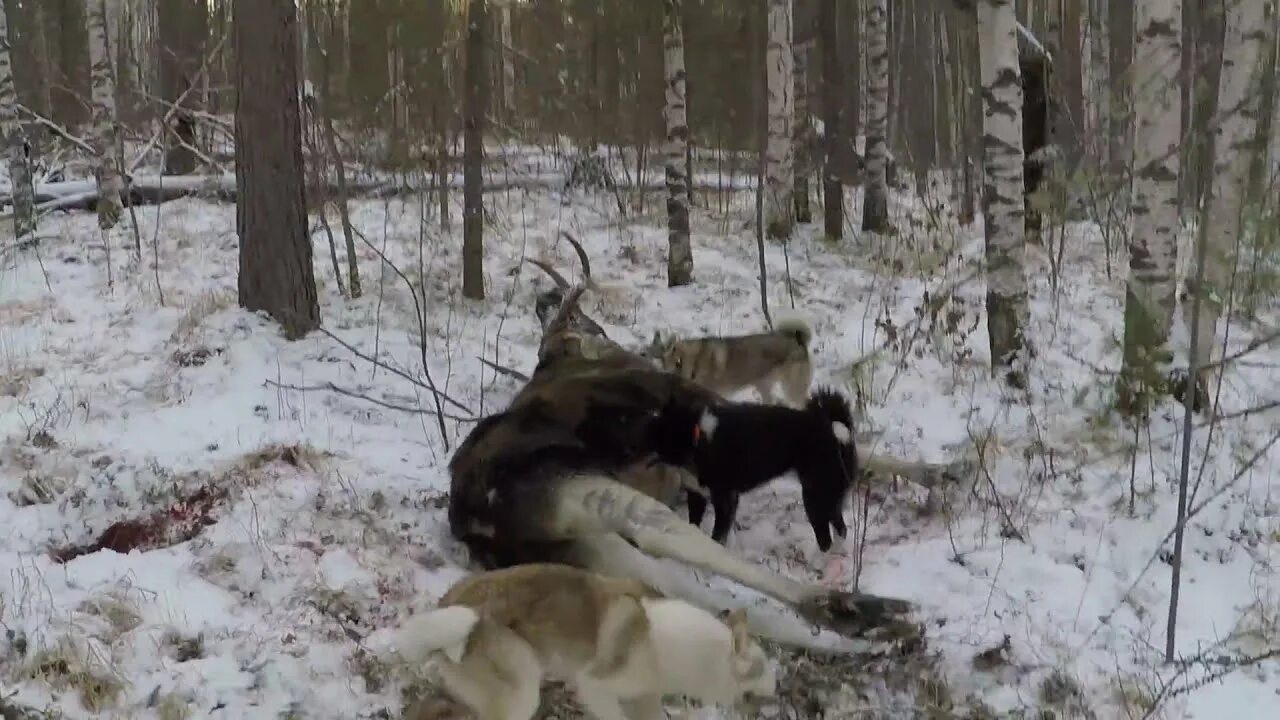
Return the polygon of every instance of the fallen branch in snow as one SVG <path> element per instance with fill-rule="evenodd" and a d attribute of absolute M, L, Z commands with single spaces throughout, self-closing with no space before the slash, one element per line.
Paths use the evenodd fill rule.
<path fill-rule="evenodd" d="M 269 379 L 264 381 L 265 385 L 285 390 L 304 392 L 329 391 L 347 397 L 368 402 L 384 408 L 412 414 L 427 415 L 435 414 L 434 411 L 412 406 L 400 404 L 378 399 L 356 391 L 347 389 L 330 382 L 326 382 L 314 385 L 303 386 L 280 383 Z M 444 417 L 453 421 L 473 423 L 479 420 L 474 417 L 465 417 L 445 413 Z"/>

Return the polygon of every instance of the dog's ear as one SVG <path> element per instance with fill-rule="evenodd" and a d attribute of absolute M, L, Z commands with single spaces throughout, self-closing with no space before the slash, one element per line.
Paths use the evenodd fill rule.
<path fill-rule="evenodd" d="M 746 609 L 740 607 L 726 613 L 724 622 L 731 629 L 733 641 L 733 653 L 738 654 L 745 652 L 750 646 L 750 638 L 746 613 Z"/>
<path fill-rule="evenodd" d="M 647 349 L 647 354 L 652 357 L 656 357 L 659 356 L 662 348 L 660 331 L 655 329 L 652 339 L 648 348 Z"/>

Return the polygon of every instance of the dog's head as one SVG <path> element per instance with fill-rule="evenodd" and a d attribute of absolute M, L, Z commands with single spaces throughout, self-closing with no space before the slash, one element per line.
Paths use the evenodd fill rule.
<path fill-rule="evenodd" d="M 679 399 L 672 397 L 661 409 L 650 418 L 647 433 L 647 439 L 652 450 L 660 461 L 667 464 L 685 467 L 691 464 L 698 444 L 702 439 L 701 419 L 706 407 L 700 403 Z"/>
<path fill-rule="evenodd" d="M 720 618 L 731 630 L 732 638 L 731 671 L 739 693 L 765 697 L 776 695 L 776 673 L 760 644 L 749 635 L 745 608 L 739 608 L 721 613 Z"/>
<path fill-rule="evenodd" d="M 648 358 L 659 364 L 663 369 L 689 379 L 687 363 L 685 356 L 688 352 L 675 336 L 663 337 L 660 332 L 655 330 L 654 336 L 643 354 Z"/>

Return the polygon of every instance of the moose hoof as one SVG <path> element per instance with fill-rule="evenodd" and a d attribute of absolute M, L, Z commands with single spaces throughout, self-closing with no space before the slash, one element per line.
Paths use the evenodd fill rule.
<path fill-rule="evenodd" d="M 801 612 L 810 621 L 846 636 L 895 642 L 906 640 L 918 640 L 921 634 L 919 626 L 909 620 L 909 616 L 913 608 L 912 604 L 904 600 L 836 590 L 831 590 L 816 596 L 802 605 Z"/>

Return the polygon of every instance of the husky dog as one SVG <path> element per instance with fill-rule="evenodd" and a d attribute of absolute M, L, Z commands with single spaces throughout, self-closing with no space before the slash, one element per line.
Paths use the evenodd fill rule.
<path fill-rule="evenodd" d="M 657 330 L 645 354 L 666 369 L 723 395 L 728 395 L 748 387 L 754 387 L 765 403 L 774 403 L 774 385 L 780 385 L 784 402 L 794 407 L 802 406 L 811 383 L 813 371 L 808 347 L 812 337 L 812 329 L 802 317 L 793 316 L 778 320 L 771 332 L 725 337 L 709 336 L 685 339 L 663 338 Z"/>
<path fill-rule="evenodd" d="M 853 438 L 853 421 L 845 395 L 833 389 L 820 388 L 812 394 L 803 409 L 742 403 L 700 407 L 669 402 L 649 429 L 660 461 L 692 468 L 699 484 L 708 491 L 715 513 L 712 538 L 723 545 L 732 526 L 741 493 L 749 491 L 789 471 L 795 471 L 801 484 L 803 505 L 820 549 L 826 553 L 832 546 L 832 528 L 841 539 L 848 535 L 841 508 L 858 472 L 858 457 Z M 698 526 L 706 509 L 706 499 L 697 491 L 688 491 L 689 519 Z"/>
<path fill-rule="evenodd" d="M 599 720 L 662 720 L 662 696 L 677 693 L 720 705 L 732 705 L 745 695 L 770 696 L 776 693 L 776 676 L 759 644 L 748 635 L 743 610 L 733 611 L 722 619 L 682 600 L 666 598 L 639 581 L 607 577 L 565 565 L 534 563 L 467 576 L 443 595 L 437 609 L 415 615 L 391 633 L 393 650 L 408 662 L 421 665 L 435 659 L 446 691 L 483 720 L 529 720 L 538 709 L 541 682 L 546 675 L 569 683 L 588 712 Z"/>

